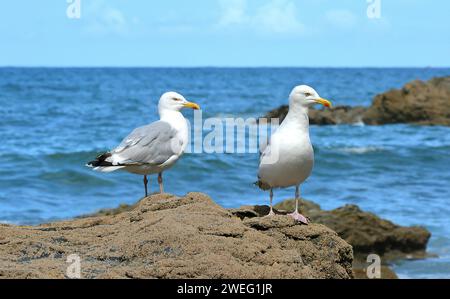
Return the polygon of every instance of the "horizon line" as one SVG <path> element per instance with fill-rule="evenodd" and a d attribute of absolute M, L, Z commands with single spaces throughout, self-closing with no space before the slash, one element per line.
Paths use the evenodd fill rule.
<path fill-rule="evenodd" d="M 80 66 L 72 65 L 74 66 L 66 65 L 68 66 L 34 65 L 0 65 L 0 69 L 11 68 L 61 68 L 59 69 L 68 68 L 80 69 L 85 68 L 126 68 L 145 69 L 143 68 L 152 69 L 150 68 L 157 69 L 240 69 L 244 68 L 248 69 L 277 68 L 286 68 L 297 69 L 301 68 L 310 69 L 359 69 L 363 68 L 374 69 L 412 69 L 410 68 L 419 69 L 446 69 L 450 68 L 450 66 L 212 66 L 214 65 L 208 66 L 132 66 L 134 65 L 126 66 L 98 66 L 92 65 Z"/>

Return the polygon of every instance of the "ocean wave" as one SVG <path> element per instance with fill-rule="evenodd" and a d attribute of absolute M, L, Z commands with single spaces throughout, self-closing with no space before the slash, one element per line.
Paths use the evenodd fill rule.
<path fill-rule="evenodd" d="M 81 162 L 87 162 L 86 160 L 92 159 L 96 157 L 99 153 L 104 152 L 104 150 L 91 150 L 87 151 L 83 151 L 65 152 L 57 152 L 45 154 L 42 158 L 53 161 L 69 161 L 78 160 Z"/>
<path fill-rule="evenodd" d="M 97 175 L 89 170 L 83 171 L 78 171 L 71 169 L 60 169 L 62 170 L 50 171 L 42 171 L 38 176 L 39 179 L 44 181 L 67 185 L 77 185 L 86 187 L 91 186 L 109 186 L 114 184 L 114 182 L 105 176 L 101 176 Z"/>
<path fill-rule="evenodd" d="M 345 153 L 356 154 L 364 154 L 374 152 L 378 152 L 383 151 L 386 149 L 382 147 L 368 146 L 364 146 L 362 147 L 347 147 L 337 148 L 337 151 Z"/>
<path fill-rule="evenodd" d="M 360 127 L 365 127 L 366 125 L 363 121 L 362 119 L 358 119 L 357 122 L 356 122 L 351 125 L 355 126 Z"/>
<path fill-rule="evenodd" d="M 7 83 L 0 86 L 1 89 L 7 92 L 18 92 L 22 91 L 23 87 L 23 85 L 22 84 L 12 83 Z"/>

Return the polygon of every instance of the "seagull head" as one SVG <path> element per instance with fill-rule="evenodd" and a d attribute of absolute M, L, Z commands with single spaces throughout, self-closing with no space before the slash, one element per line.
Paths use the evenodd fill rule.
<path fill-rule="evenodd" d="M 199 105 L 195 103 L 187 101 L 181 94 L 174 92 L 165 92 L 161 97 L 159 101 L 159 106 L 158 104 L 159 111 L 168 110 L 175 111 L 179 111 L 184 108 L 189 108 L 197 110 L 200 109 Z"/>
<path fill-rule="evenodd" d="M 295 105 L 296 106 L 300 105 L 301 106 L 308 108 L 316 104 L 320 104 L 331 109 L 332 105 L 328 100 L 321 98 L 317 92 L 312 88 L 306 85 L 295 86 L 290 95 L 289 101 L 291 106 Z"/>

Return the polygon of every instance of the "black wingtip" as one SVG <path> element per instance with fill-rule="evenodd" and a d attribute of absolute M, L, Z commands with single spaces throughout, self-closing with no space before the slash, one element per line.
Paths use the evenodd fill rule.
<path fill-rule="evenodd" d="M 94 160 L 87 163 L 86 166 L 91 167 L 99 167 L 112 166 L 114 165 L 110 162 L 105 160 L 110 157 L 111 157 L 111 153 L 107 152 L 100 155 Z"/>
<path fill-rule="evenodd" d="M 254 182 L 254 185 L 258 187 L 263 190 L 269 190 L 271 188 L 268 184 L 261 181 L 261 180 L 257 180 L 259 181 Z"/>

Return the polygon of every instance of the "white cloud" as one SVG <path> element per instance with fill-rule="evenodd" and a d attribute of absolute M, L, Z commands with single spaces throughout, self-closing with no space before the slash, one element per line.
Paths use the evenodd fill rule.
<path fill-rule="evenodd" d="M 295 4 L 292 0 L 269 0 L 257 7 L 255 11 L 251 12 L 248 9 L 246 0 L 221 0 L 220 4 L 222 11 L 218 24 L 219 27 L 226 28 L 236 27 L 240 26 L 240 28 L 245 27 L 259 33 L 301 33 L 305 30 L 303 24 L 298 20 L 297 13 L 297 8 Z"/>
<path fill-rule="evenodd" d="M 222 10 L 222 14 L 218 23 L 221 26 L 227 26 L 231 25 L 242 24 L 246 19 L 245 11 L 246 9 L 246 0 L 220 0 L 220 5 Z"/>
<path fill-rule="evenodd" d="M 255 25 L 262 25 L 266 30 L 270 30 L 277 33 L 290 32 L 299 32 L 303 31 L 303 26 L 297 18 L 296 14 L 297 10 L 295 5 L 292 1 L 276 0 L 272 0 L 265 5 L 260 8 L 254 18 Z"/>
<path fill-rule="evenodd" d="M 102 20 L 105 25 L 110 29 L 115 32 L 123 33 L 127 28 L 127 21 L 125 17 L 121 11 L 117 9 L 113 8 L 107 8 L 104 13 L 102 17 Z"/>
<path fill-rule="evenodd" d="M 87 22 L 87 26 L 85 27 L 85 31 L 92 34 L 107 34 L 111 33 L 116 34 L 124 34 L 128 32 L 130 24 L 135 24 L 138 22 L 138 18 L 133 18 L 129 22 L 122 11 L 116 8 L 109 6 L 107 2 L 103 0 L 95 0 L 93 1 L 87 3 L 90 3 L 86 7 L 83 12 L 83 17 Z"/>
<path fill-rule="evenodd" d="M 335 26 L 337 26 L 343 28 L 350 28 L 356 25 L 357 21 L 357 19 L 355 15 L 350 11 L 346 10 L 331 10 L 326 12 L 325 17 L 328 22 Z"/>

